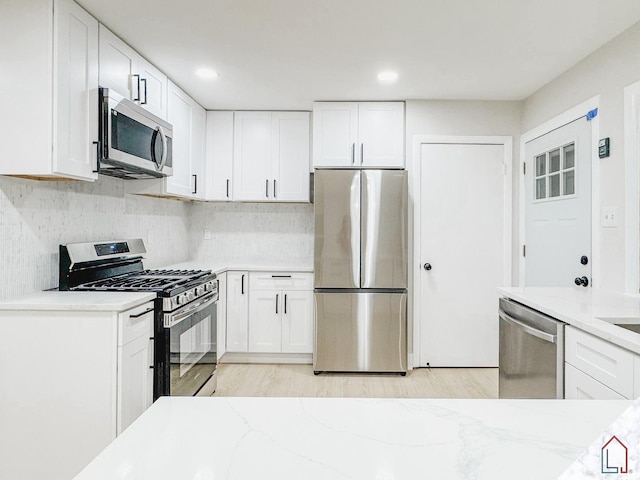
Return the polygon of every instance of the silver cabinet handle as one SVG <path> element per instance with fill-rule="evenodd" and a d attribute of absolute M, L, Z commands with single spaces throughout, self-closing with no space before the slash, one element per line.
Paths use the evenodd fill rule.
<path fill-rule="evenodd" d="M 140 75 L 138 74 L 133 74 L 132 77 L 136 77 L 137 95 L 137 97 L 136 98 L 132 98 L 132 101 L 139 101 L 141 100 L 140 95 Z"/>
<path fill-rule="evenodd" d="M 351 156 L 352 161 L 352 165 L 356 164 L 355 163 L 355 143 L 352 143 Z"/>
<path fill-rule="evenodd" d="M 546 333 L 525 324 L 511 316 L 502 310 L 499 310 L 499 317 L 507 323 L 509 323 L 517 327 L 522 329 L 524 332 L 547 342 L 555 344 L 558 336 Z"/>
<path fill-rule="evenodd" d="M 362 165 L 364 160 L 364 145 L 365 144 L 361 143 L 361 150 L 360 155 L 361 153 L 360 160 L 360 165 Z"/>
<path fill-rule="evenodd" d="M 269 188 L 268 184 L 269 180 L 267 178 L 266 183 L 265 191 L 266 197 L 267 198 L 269 198 Z"/>
<path fill-rule="evenodd" d="M 147 104 L 147 79 L 143 79 L 145 78 L 141 79 L 140 78 L 140 83 L 144 83 L 144 101 L 141 101 L 140 104 L 143 105 Z"/>

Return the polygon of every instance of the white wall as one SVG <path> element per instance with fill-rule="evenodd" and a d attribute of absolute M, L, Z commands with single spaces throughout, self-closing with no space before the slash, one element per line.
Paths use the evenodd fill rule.
<path fill-rule="evenodd" d="M 417 100 L 406 102 L 406 147 L 407 165 L 410 167 L 413 156 L 413 136 L 418 135 L 494 136 L 513 136 L 513 156 L 514 174 L 518 165 L 519 153 L 519 142 L 522 106 L 522 102 L 510 101 L 466 101 L 444 100 Z M 518 279 L 518 223 L 514 220 L 513 229 L 512 279 Z M 518 176 L 513 174 L 513 211 L 518 212 Z"/>
<path fill-rule="evenodd" d="M 208 266 L 238 266 L 253 265 L 258 266 L 313 267 L 313 233 L 314 227 L 313 204 L 302 204 L 199 203 L 193 205 L 190 219 L 191 241 L 191 258 L 201 260 Z M 211 239 L 206 241 L 203 237 L 205 228 L 211 231 Z"/>
<path fill-rule="evenodd" d="M 525 132 L 558 115 L 578 104 L 596 95 L 600 96 L 599 116 L 600 120 L 600 138 L 611 137 L 611 156 L 600 161 L 600 205 L 596 208 L 605 207 L 617 207 L 621 222 L 619 228 L 599 228 L 601 250 L 592 254 L 599 255 L 601 276 L 599 283 L 601 288 L 623 291 L 624 287 L 625 262 L 624 253 L 624 197 L 625 193 L 624 144 L 624 88 L 640 79 L 640 23 L 635 25 L 589 56 L 524 101 L 522 131 Z"/>
<path fill-rule="evenodd" d="M 171 200 L 124 195 L 123 180 L 101 176 L 97 182 L 45 182 L 4 177 L 0 177 L 0 269 L 2 276 L 0 283 L 0 299 L 47 289 L 58 286 L 58 247 L 60 243 L 66 243 L 139 237 L 144 239 L 148 250 L 144 264 L 152 268 L 185 260 L 189 257 L 188 204 Z M 147 243 L 148 234 L 151 230 L 153 243 Z"/>

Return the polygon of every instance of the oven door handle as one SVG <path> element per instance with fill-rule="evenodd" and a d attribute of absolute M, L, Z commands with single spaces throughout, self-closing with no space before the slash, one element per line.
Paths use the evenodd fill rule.
<path fill-rule="evenodd" d="M 200 302 L 195 302 L 192 304 L 188 305 L 186 309 L 164 315 L 164 328 L 170 328 L 176 325 L 193 314 L 203 310 L 218 300 L 218 296 L 217 292 L 210 295 L 203 297 Z"/>

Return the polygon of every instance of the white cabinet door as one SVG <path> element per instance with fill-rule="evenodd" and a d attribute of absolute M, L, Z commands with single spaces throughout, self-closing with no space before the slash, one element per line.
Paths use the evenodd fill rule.
<path fill-rule="evenodd" d="M 206 133 L 206 200 L 232 201 L 233 144 L 234 112 L 230 111 L 207 111 Z"/>
<path fill-rule="evenodd" d="M 266 291 L 252 291 L 250 295 L 249 304 L 249 352 L 267 352 L 274 353 L 281 352 L 281 311 L 283 302 L 282 292 L 265 290 Z"/>
<path fill-rule="evenodd" d="M 151 405 L 153 400 L 153 377 L 152 373 L 153 357 L 153 349 L 149 334 L 139 337 L 123 346 L 118 348 L 118 395 L 117 434 L 119 434 L 125 429 Z"/>
<path fill-rule="evenodd" d="M 100 86 L 108 88 L 116 92 L 125 98 L 136 101 L 140 99 L 140 89 L 139 76 L 133 77 L 137 74 L 139 67 L 139 55 L 135 51 L 103 25 L 101 23 L 99 28 L 100 42 L 100 61 L 99 80 Z"/>
<path fill-rule="evenodd" d="M 304 202 L 309 201 L 309 185 L 310 181 L 309 170 L 310 139 L 309 118 L 308 112 L 273 112 L 272 117 L 272 166 L 273 188 L 273 200 L 284 202 Z"/>
<path fill-rule="evenodd" d="M 98 142 L 98 22 L 75 3 L 69 0 L 58 0 L 54 12 L 54 93 L 53 130 L 54 134 L 53 151 L 53 173 L 91 180 L 97 179 L 97 146 L 94 142 Z"/>
<path fill-rule="evenodd" d="M 568 363 L 565 363 L 565 399 L 592 399 L 605 400 L 612 399 L 616 400 L 625 399 L 624 397 Z"/>
<path fill-rule="evenodd" d="M 313 353 L 313 291 L 283 291 L 283 298 L 282 323 L 282 353 Z"/>
<path fill-rule="evenodd" d="M 233 177 L 233 190 L 234 200 L 245 201 L 267 201 L 273 197 L 273 183 L 271 161 L 272 112 L 236 112 L 234 118 L 234 154 Z"/>
<path fill-rule="evenodd" d="M 230 352 L 248 352 L 248 317 L 249 313 L 248 276 L 248 272 L 244 271 L 231 271 L 226 274 L 227 278 L 226 287 L 227 287 L 226 306 L 226 350 Z M 218 321 L 224 321 L 222 318 Z"/>
<path fill-rule="evenodd" d="M 319 102 L 314 104 L 313 111 L 313 167 L 356 167 L 356 145 L 358 141 L 358 104 L 353 102 Z"/>
<path fill-rule="evenodd" d="M 193 194 L 192 159 L 192 150 L 191 146 L 192 136 L 192 100 L 181 89 L 169 81 L 167 119 L 173 126 L 172 161 L 173 175 L 165 180 L 167 193 L 189 197 Z"/>
<path fill-rule="evenodd" d="M 359 143 L 356 147 L 356 162 L 365 167 L 387 167 L 404 168 L 404 104 L 400 102 L 363 102 L 358 105 L 358 131 Z"/>
<path fill-rule="evenodd" d="M 206 195 L 205 160 L 206 112 L 199 104 L 193 102 L 192 109 L 191 153 L 191 168 L 192 184 L 193 188 L 191 198 L 204 199 Z"/>
<path fill-rule="evenodd" d="M 147 110 L 163 119 L 167 119 L 167 101 L 168 79 L 163 73 L 145 59 L 141 57 L 139 59 L 139 65 L 140 85 L 140 105 Z"/>

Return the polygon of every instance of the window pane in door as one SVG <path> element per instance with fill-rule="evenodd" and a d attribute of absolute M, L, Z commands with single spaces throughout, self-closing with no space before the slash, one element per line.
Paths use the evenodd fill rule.
<path fill-rule="evenodd" d="M 570 170 L 572 171 L 564 172 L 563 175 L 564 184 L 563 187 L 563 195 L 571 195 L 575 193 L 575 170 Z"/>
<path fill-rule="evenodd" d="M 542 199 L 546 198 L 546 177 L 542 177 L 544 178 L 537 179 L 536 182 L 536 199 Z"/>
<path fill-rule="evenodd" d="M 535 160 L 536 166 L 536 176 L 538 177 L 546 174 L 546 167 L 545 163 L 546 155 L 544 154 L 542 155 L 536 156 Z"/>
<path fill-rule="evenodd" d="M 557 174 L 549 176 L 549 197 L 556 197 L 560 196 L 560 174 Z"/>
<path fill-rule="evenodd" d="M 549 151 L 550 163 L 549 171 L 552 173 L 552 172 L 556 172 L 560 170 L 560 150 L 558 149 L 550 152 Z"/>
<path fill-rule="evenodd" d="M 563 165 L 563 169 L 573 168 L 575 164 L 575 159 L 574 157 L 575 153 L 575 149 L 574 144 L 570 144 L 563 148 L 564 160 Z"/>

